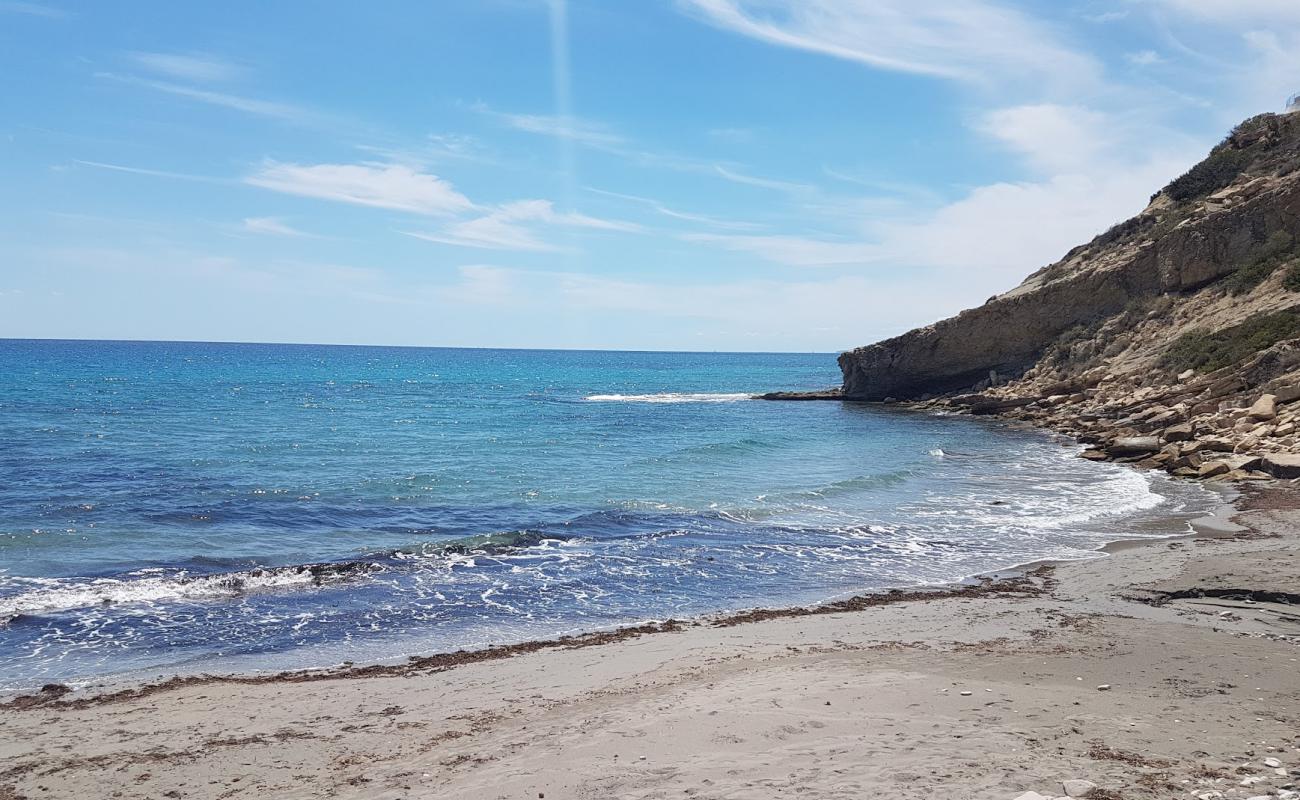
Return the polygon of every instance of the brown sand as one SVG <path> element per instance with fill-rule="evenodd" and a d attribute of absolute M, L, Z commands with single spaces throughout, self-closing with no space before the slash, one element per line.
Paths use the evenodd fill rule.
<path fill-rule="evenodd" d="M 189 679 L 98 698 L 52 692 L 0 708 L 0 800 L 54 798 L 1011 798 L 1030 790 L 1059 797 L 1062 779 L 1081 778 L 1098 784 L 1097 798 L 1191 797 L 1216 790 L 1228 797 L 1284 796 L 1300 777 L 1300 537 L 1300 495 L 1271 489 L 1242 499 L 1238 520 L 1250 529 L 1112 550 L 1111 557 L 1035 571 L 1027 580 L 858 601 L 821 613 L 766 612 L 715 622 L 674 624 L 348 672 L 241 679 Z"/>

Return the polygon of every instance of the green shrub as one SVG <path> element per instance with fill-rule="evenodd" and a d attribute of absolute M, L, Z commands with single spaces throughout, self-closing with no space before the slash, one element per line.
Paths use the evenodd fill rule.
<path fill-rule="evenodd" d="M 1202 373 L 1210 372 L 1235 363 L 1280 341 L 1300 336 L 1300 314 L 1289 310 L 1254 316 L 1236 326 L 1213 332 L 1202 329 L 1195 330 L 1181 336 L 1168 347 L 1160 364 L 1173 372 L 1181 372 L 1190 368 Z"/>
<path fill-rule="evenodd" d="M 1296 255 L 1296 242 L 1288 232 L 1277 231 L 1255 252 L 1251 260 L 1227 277 L 1225 284 L 1229 293 L 1235 295 L 1244 294 L 1262 282 L 1279 267 Z"/>
<path fill-rule="evenodd" d="M 1164 192 L 1175 201 L 1181 202 L 1206 196 L 1229 185 L 1248 167 L 1252 160 L 1252 153 L 1249 149 L 1243 150 L 1234 149 L 1230 145 L 1224 144 L 1215 148 L 1207 158 L 1193 167 L 1187 172 L 1166 186 Z"/>
<path fill-rule="evenodd" d="M 1282 285 L 1286 290 L 1294 292 L 1300 292 L 1300 263 L 1293 263 L 1287 270 L 1284 277 Z"/>

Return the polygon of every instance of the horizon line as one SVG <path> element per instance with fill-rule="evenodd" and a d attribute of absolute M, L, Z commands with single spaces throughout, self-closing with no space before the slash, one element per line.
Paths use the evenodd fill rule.
<path fill-rule="evenodd" d="M 739 355 L 828 355 L 835 356 L 848 350 L 817 351 L 805 350 L 777 351 L 771 350 L 728 350 L 614 349 L 571 347 L 529 347 L 430 345 L 314 342 L 279 342 L 236 340 L 96 338 L 61 337 L 28 337 L 0 336 L 0 342 L 89 343 L 124 344 L 171 344 L 228 345 L 307 347 L 341 347 L 387 349 L 459 350 L 546 352 L 636 353 L 649 354 L 716 354 Z"/>

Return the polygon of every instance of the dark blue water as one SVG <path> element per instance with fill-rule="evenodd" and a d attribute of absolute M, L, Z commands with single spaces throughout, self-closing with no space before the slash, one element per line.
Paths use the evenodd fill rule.
<path fill-rule="evenodd" d="M 877 587 L 944 582 L 1042 557 L 1080 557 L 1110 538 L 1171 533 L 1211 502 L 1202 489 L 1083 459 L 1049 437 L 992 423 L 838 403 L 771 403 L 747 399 L 753 391 L 821 388 L 839 381 L 833 356 L 822 354 L 684 354 L 0 340 L 0 690 L 132 672 L 282 668 L 390 658 L 742 607 L 816 601 Z"/>

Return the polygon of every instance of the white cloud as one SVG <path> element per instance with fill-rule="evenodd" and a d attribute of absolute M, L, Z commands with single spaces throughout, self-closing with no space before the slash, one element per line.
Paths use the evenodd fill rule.
<path fill-rule="evenodd" d="M 1034 104 L 998 109 L 987 113 L 976 123 L 975 129 L 1000 142 L 1025 159 L 1037 170 L 1049 175 L 1097 168 L 1101 158 L 1122 144 L 1116 121 L 1112 116 L 1085 107 L 1050 104 Z"/>
<path fill-rule="evenodd" d="M 452 224 L 437 232 L 403 232 L 413 237 L 433 242 L 485 249 L 543 252 L 554 252 L 564 249 L 543 239 L 535 229 L 540 226 L 626 232 L 638 231 L 639 227 L 629 223 L 606 220 L 573 212 L 557 212 L 549 200 L 525 200 L 505 204 L 478 218 Z"/>
<path fill-rule="evenodd" d="M 365 163 L 359 164 L 328 164 L 306 165 L 268 161 L 255 173 L 244 179 L 246 183 L 283 193 L 434 216 L 452 215 L 473 210 L 474 204 L 445 181 L 435 175 L 419 172 L 405 165 Z"/>
<path fill-rule="evenodd" d="M 1051 28 L 1010 7 L 986 0 L 933 0 L 923 3 L 901 0 L 682 0 L 685 6 L 717 26 L 776 45 L 815 52 L 884 69 L 955 80 L 974 85 L 1051 83 L 1059 87 L 1076 87 L 1093 82 L 1101 72 L 1095 60 L 1062 43 Z"/>
<path fill-rule="evenodd" d="M 254 217 L 242 219 L 242 228 L 245 232 L 268 235 L 291 237 L 308 237 L 312 235 L 292 227 L 273 217 Z"/>
<path fill-rule="evenodd" d="M 242 67 L 224 60 L 209 56 L 150 52 L 134 52 L 129 54 L 134 62 L 145 69 L 177 79 L 199 81 L 221 81 L 233 79 L 242 75 L 245 71 Z"/>

